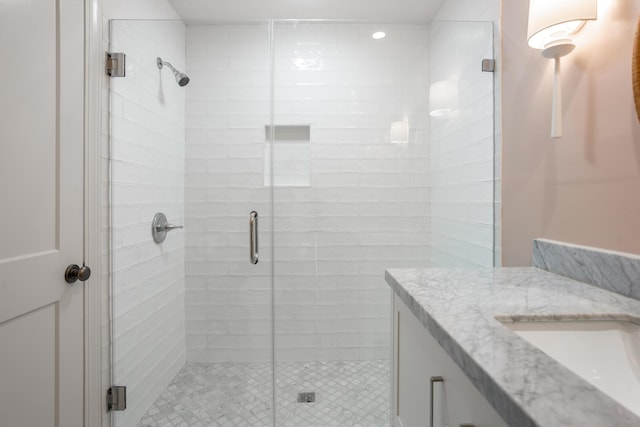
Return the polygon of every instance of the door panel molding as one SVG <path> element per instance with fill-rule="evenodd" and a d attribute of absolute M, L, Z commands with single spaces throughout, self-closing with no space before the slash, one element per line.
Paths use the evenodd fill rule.
<path fill-rule="evenodd" d="M 0 374 L 6 395 L 0 400 L 0 410 L 4 420 L 15 426 L 79 426 L 83 424 L 84 376 L 84 284 L 67 285 L 63 273 L 69 264 L 82 262 L 84 242 L 84 187 L 85 31 L 85 0 L 34 0 L 27 2 L 0 2 L 0 36 L 13 41 L 2 46 L 2 57 L 10 64 L 9 73 L 0 84 L 3 101 L 0 111 L 6 139 L 0 161 L 0 192 L 8 207 L 0 215 L 5 228 L 0 253 L 0 335 L 3 349 Z"/>

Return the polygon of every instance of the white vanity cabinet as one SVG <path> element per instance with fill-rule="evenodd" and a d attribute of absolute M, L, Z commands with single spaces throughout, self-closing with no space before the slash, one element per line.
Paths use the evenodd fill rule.
<path fill-rule="evenodd" d="M 433 427 L 457 427 L 464 426 L 487 427 L 507 427 L 507 425 L 470 381 L 465 374 L 446 353 L 424 326 L 413 314 L 399 297 L 393 294 L 393 331 L 394 341 L 392 381 L 392 411 L 393 427 L 430 427 L 430 416 L 433 416 Z M 431 383 L 432 377 L 442 377 L 442 382 Z M 433 386 L 433 401 L 430 390 Z M 433 403 L 433 414 L 430 412 Z"/>

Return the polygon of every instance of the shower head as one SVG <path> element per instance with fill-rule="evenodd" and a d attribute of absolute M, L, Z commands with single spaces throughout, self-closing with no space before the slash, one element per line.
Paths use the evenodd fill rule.
<path fill-rule="evenodd" d="M 179 71 L 168 62 L 163 61 L 159 56 L 157 59 L 157 65 L 160 70 L 163 66 L 167 66 L 173 73 L 178 84 L 178 85 L 182 87 L 187 85 L 190 81 L 189 77 L 185 74 Z"/>
<path fill-rule="evenodd" d="M 186 74 L 182 73 L 178 73 L 176 76 L 176 80 L 178 84 L 178 85 L 182 87 L 187 85 L 189 83 L 190 79 Z"/>

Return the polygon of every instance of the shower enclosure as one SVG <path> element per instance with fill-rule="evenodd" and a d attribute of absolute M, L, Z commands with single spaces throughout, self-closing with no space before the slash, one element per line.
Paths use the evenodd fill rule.
<path fill-rule="evenodd" d="M 494 135 L 493 74 L 480 71 L 482 59 L 493 59 L 493 24 L 464 22 L 405 25 L 317 21 L 280 21 L 186 25 L 180 21 L 113 20 L 110 24 L 110 51 L 126 53 L 126 77 L 108 79 L 110 129 L 111 341 L 111 383 L 127 387 L 127 410 L 112 413 L 113 426 L 161 425 L 328 426 L 389 426 L 390 292 L 383 279 L 386 267 L 494 266 Z M 185 227 L 169 231 L 161 244 L 152 239 L 152 218 L 162 212 L 170 223 Z M 169 70 L 158 67 L 158 57 L 191 78 L 184 87 Z M 375 31 L 385 31 L 385 39 L 372 39 Z"/>

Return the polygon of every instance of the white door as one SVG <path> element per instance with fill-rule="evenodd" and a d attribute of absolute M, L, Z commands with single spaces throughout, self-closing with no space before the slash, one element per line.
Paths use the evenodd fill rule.
<path fill-rule="evenodd" d="M 84 0 L 42 0 L 14 1 L 0 1 L 0 357 L 0 425 L 10 427 L 81 426 L 83 417 L 83 283 L 67 284 L 63 277 L 67 264 L 82 264 L 83 252 Z"/>

